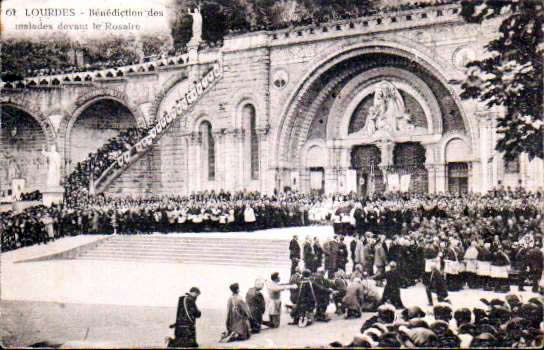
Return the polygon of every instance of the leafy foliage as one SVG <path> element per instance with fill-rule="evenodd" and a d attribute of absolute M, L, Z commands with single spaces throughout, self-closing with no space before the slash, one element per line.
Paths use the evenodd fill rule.
<path fill-rule="evenodd" d="M 466 99 L 473 98 L 485 103 L 490 108 L 498 106 L 505 107 L 506 113 L 497 119 L 498 131 L 501 136 L 496 146 L 496 150 L 504 153 L 505 159 L 512 160 L 525 151 L 531 158 L 544 158 L 543 143 L 544 139 L 543 102 L 544 81 L 542 60 L 544 47 L 543 38 L 544 12 L 543 3 L 539 1 L 523 0 L 509 2 L 505 1 L 478 1 L 463 1 L 461 14 L 468 23 L 478 23 L 497 18 L 502 20 L 499 29 L 500 36 L 486 45 L 489 56 L 467 63 L 467 67 L 473 71 L 462 85 L 463 91 L 461 97 Z"/>
<path fill-rule="evenodd" d="M 139 62 L 139 44 L 134 36 L 124 37 L 113 35 L 108 36 L 110 37 L 103 37 L 96 39 L 89 40 L 86 46 L 87 48 L 87 56 L 90 64 L 98 62 L 116 62 L 120 65 L 125 65 L 134 64 Z"/>
<path fill-rule="evenodd" d="M 61 35 L 59 34 L 46 38 L 31 38 L 17 39 L 13 38 L 2 40 L 1 53 L 2 74 L 1 78 L 5 81 L 11 81 L 18 80 L 27 75 L 28 70 L 45 69 L 61 69 L 70 66 L 69 53 L 71 46 L 69 41 Z"/>
<path fill-rule="evenodd" d="M 172 49 L 171 37 L 163 33 L 147 33 L 140 36 L 141 48 L 142 52 L 144 56 L 158 55 L 159 54 L 166 51 L 167 52 Z"/>

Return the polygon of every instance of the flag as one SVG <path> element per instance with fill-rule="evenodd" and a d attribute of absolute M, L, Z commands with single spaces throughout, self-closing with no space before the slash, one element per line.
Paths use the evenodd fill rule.
<path fill-rule="evenodd" d="M 410 184 L 411 176 L 410 174 L 404 174 L 406 175 L 402 175 L 400 179 L 400 188 L 401 192 L 408 192 Z"/>
<path fill-rule="evenodd" d="M 388 190 L 391 191 L 395 192 L 400 190 L 399 175 L 400 174 L 395 173 L 393 174 L 388 174 Z"/>

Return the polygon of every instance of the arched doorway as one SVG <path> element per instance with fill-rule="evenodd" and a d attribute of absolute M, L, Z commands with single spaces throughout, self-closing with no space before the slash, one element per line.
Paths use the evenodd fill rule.
<path fill-rule="evenodd" d="M 304 175 L 308 176 L 308 178 L 303 185 L 303 189 L 318 194 L 323 194 L 325 190 L 325 169 L 328 163 L 326 149 L 322 145 L 314 144 L 309 147 L 306 154 Z"/>
<path fill-rule="evenodd" d="M 428 175 L 425 166 L 426 160 L 424 147 L 420 143 L 407 142 L 396 144 L 393 153 L 394 164 L 392 170 L 399 176 L 410 175 L 410 180 L 408 190 L 409 192 L 422 193 L 428 193 Z"/>
<path fill-rule="evenodd" d="M 95 152 L 112 138 L 118 136 L 121 131 L 131 128 L 137 127 L 136 119 L 126 106 L 114 99 L 102 98 L 87 105 L 85 109 L 75 116 L 71 125 L 68 130 L 66 140 L 67 144 L 65 148 L 67 169 L 72 170 L 77 163 L 87 158 L 89 154 Z M 119 145 L 120 149 L 122 150 L 123 145 Z"/>
<path fill-rule="evenodd" d="M 447 172 L 447 189 L 449 193 L 458 194 L 468 193 L 469 188 L 468 159 L 467 158 L 470 153 L 470 149 L 462 139 L 458 138 L 454 138 L 447 143 L 445 153 L 445 158 L 447 166 L 446 170 Z"/>
<path fill-rule="evenodd" d="M 378 166 L 381 162 L 381 153 L 379 148 L 375 145 L 360 145 L 352 148 L 351 155 L 351 167 L 356 170 L 357 182 L 357 192 L 359 195 L 366 196 L 370 195 L 372 192 L 377 193 L 381 193 L 385 191 L 385 183 L 383 175 Z"/>
<path fill-rule="evenodd" d="M 400 170 L 411 176 L 410 191 L 426 192 L 431 189 L 427 168 L 444 169 L 444 162 L 437 151 L 445 135 L 459 134 L 470 140 L 472 127 L 462 109 L 458 97 L 450 86 L 447 79 L 430 56 L 399 44 L 398 43 L 358 44 L 330 54 L 310 71 L 290 97 L 277 131 L 275 158 L 278 168 L 287 167 L 286 172 L 299 170 L 304 156 L 304 145 L 310 140 L 317 137 L 327 143 L 330 163 L 333 168 L 327 178 L 330 187 L 342 190 L 341 184 L 347 182 L 350 168 L 358 170 L 357 181 L 358 192 L 367 191 L 364 187 L 370 172 L 369 165 L 360 159 L 368 158 L 362 150 L 367 146 L 376 145 L 373 152 L 380 155 L 380 161 L 375 162 L 374 174 L 376 191 L 385 190 L 384 172 Z M 399 113 L 392 115 L 377 109 L 376 95 L 379 90 L 385 91 L 386 84 L 388 91 L 394 91 Z M 366 128 L 368 116 L 378 111 L 390 121 L 386 126 L 391 126 L 390 132 L 375 133 L 376 129 L 387 130 L 382 127 Z M 433 174 L 433 185 L 437 177 L 443 182 L 445 170 L 439 174 Z M 393 151 L 396 147 L 398 154 L 395 164 Z"/>
<path fill-rule="evenodd" d="M 21 192 L 31 192 L 37 190 L 44 191 L 47 178 L 47 164 L 45 158 L 41 155 L 41 150 L 48 147 L 48 140 L 45 132 L 38 121 L 28 113 L 16 107 L 9 105 L 2 105 L 0 121 L 0 196 L 12 195 L 13 180 L 24 180 L 24 185 L 21 185 Z"/>

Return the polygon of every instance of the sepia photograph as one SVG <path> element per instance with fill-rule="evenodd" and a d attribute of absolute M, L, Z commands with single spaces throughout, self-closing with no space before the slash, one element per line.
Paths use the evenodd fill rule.
<path fill-rule="evenodd" d="M 538 0 L 150 0 L 0 0 L 0 345 L 4 348 L 222 348 L 226 349 L 353 348 L 540 348 L 544 347 L 544 2 Z"/>

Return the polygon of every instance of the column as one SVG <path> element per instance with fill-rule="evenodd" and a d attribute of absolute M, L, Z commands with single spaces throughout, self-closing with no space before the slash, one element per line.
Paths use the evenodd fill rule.
<path fill-rule="evenodd" d="M 241 190 L 248 189 L 248 185 L 249 185 L 247 177 L 246 172 L 247 153 L 245 151 L 245 129 L 237 129 L 236 134 L 236 146 L 238 157 L 238 165 L 237 170 L 238 168 L 237 179 L 237 189 Z"/>
<path fill-rule="evenodd" d="M 436 193 L 446 192 L 447 190 L 447 168 L 446 164 L 442 163 L 438 164 L 435 164 L 435 169 L 434 167 L 435 175 L 435 183 Z"/>
<path fill-rule="evenodd" d="M 480 141 L 480 157 L 482 165 L 482 170 L 481 174 L 482 184 L 481 192 L 485 192 L 490 189 L 490 183 L 489 179 L 490 175 L 489 171 L 488 160 L 490 159 L 489 148 L 490 139 L 489 130 L 489 120 L 483 116 L 479 118 Z"/>
<path fill-rule="evenodd" d="M 201 166 L 200 165 L 201 161 L 200 156 L 201 152 L 200 148 L 201 144 L 201 139 L 199 133 L 193 132 L 187 135 L 188 143 L 187 165 L 188 164 L 187 170 L 190 175 L 188 178 L 188 193 L 199 191 L 200 189 Z"/>
<path fill-rule="evenodd" d="M 226 138 L 226 142 L 227 154 L 226 158 L 227 166 L 225 170 L 226 182 L 226 190 L 230 191 L 234 191 L 238 189 L 238 164 L 239 160 L 238 143 L 238 129 L 232 129 L 227 131 Z"/>
<path fill-rule="evenodd" d="M 259 184 L 258 188 L 261 193 L 267 193 L 267 189 L 268 167 L 269 169 L 268 163 L 269 159 L 268 158 L 269 153 L 268 149 L 268 138 L 270 127 L 266 125 L 266 127 L 257 129 L 258 143 L 259 165 L 258 179 Z"/>
<path fill-rule="evenodd" d="M 473 161 L 468 163 L 469 167 L 468 178 L 469 185 L 468 187 L 470 192 L 480 192 L 482 187 L 482 180 L 481 176 L 482 170 L 482 164 L 480 160 L 475 160 Z"/>
<path fill-rule="evenodd" d="M 212 187 L 216 192 L 220 190 L 225 188 L 225 172 L 226 166 L 225 162 L 226 156 L 226 150 L 224 146 L 225 140 L 224 134 L 222 130 L 218 131 L 214 131 L 213 135 L 215 146 L 215 180 Z"/>
<path fill-rule="evenodd" d="M 325 192 L 328 194 L 339 192 L 339 178 L 340 158 L 337 152 L 337 140 L 328 140 L 327 143 L 328 158 L 329 162 L 328 166 L 325 170 Z"/>
<path fill-rule="evenodd" d="M 436 186 L 436 175 L 435 166 L 432 164 L 425 164 L 425 167 L 427 171 L 428 175 L 428 193 L 433 194 L 437 193 Z"/>

